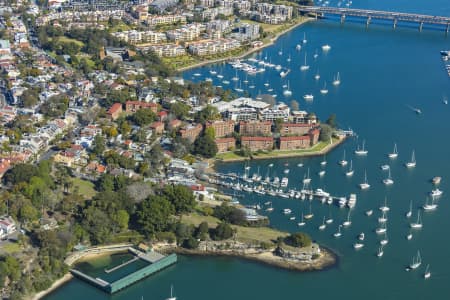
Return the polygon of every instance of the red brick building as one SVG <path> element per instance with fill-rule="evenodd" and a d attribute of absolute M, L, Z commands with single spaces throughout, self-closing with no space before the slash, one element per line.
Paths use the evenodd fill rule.
<path fill-rule="evenodd" d="M 309 148 L 311 145 L 310 135 L 305 135 L 303 136 L 298 136 L 280 137 L 280 144 L 279 146 L 280 150 L 289 150 L 302 149 Z"/>
<path fill-rule="evenodd" d="M 273 148 L 273 137 L 260 137 L 254 136 L 250 137 L 245 136 L 241 137 L 241 147 L 250 149 L 251 151 L 266 150 L 272 150 Z"/>
<path fill-rule="evenodd" d="M 235 138 L 231 137 L 227 138 L 216 138 L 215 141 L 216 144 L 218 149 L 218 153 L 226 152 L 230 150 L 231 149 L 235 148 L 236 141 Z"/>
<path fill-rule="evenodd" d="M 281 128 L 280 131 L 280 135 L 283 136 L 287 136 L 291 135 L 300 136 L 307 134 L 314 126 L 313 124 L 290 123 L 283 123 Z"/>
<path fill-rule="evenodd" d="M 188 139 L 191 143 L 194 142 L 201 132 L 203 128 L 204 127 L 200 124 L 194 125 L 192 124 L 190 124 L 188 125 L 179 131 L 182 138 L 184 138 Z"/>
<path fill-rule="evenodd" d="M 120 103 L 114 103 L 108 111 L 107 113 L 108 117 L 112 120 L 116 120 L 119 117 L 123 110 L 122 109 L 122 104 Z"/>
<path fill-rule="evenodd" d="M 222 138 L 220 137 L 230 136 L 234 131 L 234 123 L 231 119 L 227 121 L 219 121 L 209 122 L 206 124 L 206 128 L 210 128 L 211 126 L 214 130 L 216 139 L 217 138 Z"/>
<path fill-rule="evenodd" d="M 246 121 L 248 122 L 241 121 L 239 124 L 239 133 L 243 136 L 267 136 L 271 134 L 272 121 Z"/>
<path fill-rule="evenodd" d="M 151 130 L 152 128 L 156 134 L 162 134 L 164 132 L 165 126 L 163 122 L 160 122 L 159 121 L 152 123 L 150 126 Z"/>
<path fill-rule="evenodd" d="M 182 124 L 182 123 L 179 119 L 175 119 L 171 121 L 170 121 L 168 125 L 169 125 L 169 129 L 175 129 L 181 126 Z"/>
<path fill-rule="evenodd" d="M 155 103 L 150 103 L 139 101 L 127 101 L 125 105 L 127 114 L 128 113 L 134 113 L 139 110 L 141 109 L 148 108 L 152 110 L 152 112 L 157 113 L 158 109 L 158 105 Z"/>
<path fill-rule="evenodd" d="M 320 135 L 320 130 L 317 128 L 314 129 L 309 132 L 309 134 L 311 142 L 311 146 L 312 146 L 318 143 Z"/>

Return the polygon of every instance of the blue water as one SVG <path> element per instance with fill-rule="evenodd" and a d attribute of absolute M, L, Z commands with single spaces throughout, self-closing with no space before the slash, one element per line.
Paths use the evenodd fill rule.
<path fill-rule="evenodd" d="M 316 299 L 355 299 L 362 297 L 369 299 L 448 299 L 450 272 L 450 243 L 447 230 L 450 226 L 448 196 L 450 192 L 450 144 L 448 140 L 450 107 L 442 103 L 443 96 L 450 97 L 450 83 L 439 54 L 439 50 L 450 49 L 450 40 L 442 31 L 402 27 L 393 30 L 391 24 L 371 24 L 367 30 L 364 23 L 348 22 L 342 25 L 335 21 L 326 20 L 306 24 L 279 38 L 276 44 L 253 56 L 264 57 L 293 71 L 283 80 L 274 69 L 255 76 L 248 76 L 249 84 L 257 85 L 251 95 L 266 92 L 265 82 L 270 82 L 278 101 L 289 103 L 293 99 L 299 101 L 301 109 L 314 112 L 324 121 L 331 113 L 336 113 L 339 125 L 344 128 L 350 127 L 358 133 L 359 139 L 351 139 L 327 155 L 326 175 L 321 179 L 317 174 L 323 157 L 308 159 L 298 158 L 250 162 L 251 172 L 256 172 L 258 165 L 264 177 L 270 162 L 274 163 L 271 173 L 282 177 L 285 163 L 289 164 L 290 188 L 300 188 L 300 181 L 309 166 L 314 188 L 322 188 L 337 196 L 347 196 L 351 193 L 357 193 L 358 201 L 351 214 L 352 226 L 342 230 L 343 235 L 339 240 L 332 237 L 339 223 L 346 219 L 348 210 L 312 201 L 311 206 L 314 217 L 302 230 L 306 231 L 319 243 L 336 251 L 340 257 L 338 266 L 327 271 L 310 273 L 289 272 L 237 259 L 181 257 L 177 264 L 113 296 L 109 296 L 76 279 L 60 288 L 45 299 L 163 299 L 168 297 L 171 283 L 180 299 L 270 299 L 312 297 Z M 352 7 L 413 12 L 435 15 L 450 15 L 449 0 L 354 1 Z M 299 230 L 295 222 L 279 212 L 284 208 L 291 208 L 296 216 L 309 211 L 310 202 L 246 194 L 240 201 L 245 204 L 262 203 L 271 199 L 275 209 L 269 216 L 273 227 L 292 232 Z M 429 180 L 435 176 L 443 176 L 440 188 L 445 192 L 436 211 L 423 213 L 424 229 L 414 232 L 412 241 L 406 240 L 410 222 L 415 219 L 418 209 L 423 205 L 432 186 Z M 379 208 L 386 197 L 391 210 L 388 214 L 388 244 L 381 259 L 376 257 L 379 238 L 374 231 L 378 226 Z M 192 80 L 194 72 L 202 74 L 193 80 L 202 80 L 211 76 L 208 72 L 211 68 L 222 73 L 229 81 L 236 71 L 224 63 L 185 72 L 184 77 Z M 355 173 L 351 179 L 344 176 L 345 169 L 336 164 L 342 157 L 345 148 L 348 160 L 352 159 Z M 423 263 L 420 269 L 413 272 L 404 272 L 417 250 L 421 251 Z M 388 175 L 379 168 L 384 163 L 390 163 L 394 185 L 386 188 L 381 181 Z M 218 164 L 218 170 L 222 172 L 243 172 L 242 163 Z M 363 140 L 367 141 L 368 157 L 357 157 L 352 153 Z M 361 231 L 366 233 L 365 247 L 356 252 L 352 246 Z M 317 229 L 324 217 L 331 215 L 336 220 L 323 231 Z M 416 153 L 417 167 L 410 171 L 403 164 L 410 159 L 413 149 Z M 359 191 L 358 185 L 363 179 L 366 169 L 371 188 L 367 191 Z M 398 144 L 399 158 L 391 161 L 385 155 L 392 151 L 394 142 Z M 309 72 L 300 72 L 299 67 L 303 62 L 305 50 L 308 55 Z M 289 82 L 293 95 L 286 99 L 282 94 L 282 85 Z M 430 264 L 432 278 L 425 281 L 422 276 L 426 264 Z M 298 52 L 295 47 L 303 38 L 305 32 L 309 42 Z M 330 84 L 337 71 L 341 76 L 341 85 L 337 87 Z M 411 200 L 414 207 L 411 221 L 404 217 Z M 318 92 L 326 79 L 329 92 L 325 97 Z M 302 95 L 313 92 L 315 99 L 310 103 L 304 102 Z M 333 48 L 325 55 L 320 48 L 327 43 Z M 410 107 L 420 108 L 423 113 L 417 116 Z M 363 212 L 373 208 L 374 214 L 368 218 Z M 322 77 L 317 83 L 313 77 L 318 70 Z M 238 76 L 244 81 L 245 74 L 239 71 Z M 317 51 L 319 57 L 314 61 L 313 54 Z M 299 162 L 306 164 L 302 168 L 296 167 Z M 285 61 L 290 53 L 292 62 Z M 283 56 L 277 55 L 282 48 Z M 221 84 L 215 77 L 215 84 Z"/>

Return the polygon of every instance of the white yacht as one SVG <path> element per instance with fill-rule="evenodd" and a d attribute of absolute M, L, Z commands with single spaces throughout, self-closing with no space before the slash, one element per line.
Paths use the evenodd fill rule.
<path fill-rule="evenodd" d="M 301 50 L 301 45 L 299 44 L 296 45 L 296 50 L 299 51 Z"/>
<path fill-rule="evenodd" d="M 377 228 L 376 228 L 375 232 L 378 234 L 383 234 L 387 232 L 386 223 L 383 223 L 381 227 Z"/>
<path fill-rule="evenodd" d="M 408 210 L 405 215 L 408 219 L 409 218 L 412 216 L 412 201 L 410 201 L 410 203 L 409 212 Z"/>
<path fill-rule="evenodd" d="M 302 65 L 300 66 L 300 70 L 303 71 L 309 70 L 310 67 L 309 66 L 307 63 L 307 54 L 305 53 L 304 65 Z"/>
<path fill-rule="evenodd" d="M 432 197 L 432 199 L 431 203 L 428 203 L 428 197 L 426 202 L 422 207 L 425 212 L 426 211 L 431 211 L 436 209 L 437 208 L 437 204 L 434 203 L 434 197 Z"/>
<path fill-rule="evenodd" d="M 312 101 L 314 98 L 315 97 L 311 94 L 306 94 L 303 96 L 304 100 Z"/>
<path fill-rule="evenodd" d="M 309 214 L 305 215 L 304 218 L 308 220 L 313 218 L 314 214 L 313 214 L 311 209 L 311 205 L 310 204 Z"/>
<path fill-rule="evenodd" d="M 178 298 L 174 296 L 173 295 L 173 286 L 171 286 L 171 290 L 170 297 L 168 298 L 165 299 L 167 300 L 175 300 Z"/>
<path fill-rule="evenodd" d="M 364 247 L 364 244 L 363 243 L 359 243 L 357 242 L 353 244 L 354 249 L 358 250 L 359 249 L 360 249 Z"/>
<path fill-rule="evenodd" d="M 318 227 L 320 231 L 321 230 L 325 230 L 326 228 L 325 217 L 324 215 L 322 224 Z"/>
<path fill-rule="evenodd" d="M 368 216 L 371 216 L 373 214 L 373 210 L 368 210 L 364 213 Z"/>
<path fill-rule="evenodd" d="M 385 233 L 384 237 L 381 241 L 380 239 L 380 245 L 383 246 L 387 245 L 389 242 L 388 237 L 387 239 L 387 234 Z"/>
<path fill-rule="evenodd" d="M 423 226 L 421 219 L 420 210 L 419 210 L 417 215 L 417 219 L 416 222 L 410 223 L 410 227 L 414 229 L 421 229 Z"/>
<path fill-rule="evenodd" d="M 349 227 L 351 224 L 350 215 L 351 209 L 348 213 L 347 220 L 343 222 L 342 226 L 347 227 Z"/>
<path fill-rule="evenodd" d="M 364 182 L 359 185 L 361 190 L 365 190 L 370 188 L 370 183 L 369 185 L 367 178 L 367 174 L 365 170 L 365 175 Z"/>
<path fill-rule="evenodd" d="M 384 223 L 387 222 L 388 219 L 386 215 L 386 212 L 383 212 L 381 217 L 378 218 L 378 222 L 380 223 Z"/>
<path fill-rule="evenodd" d="M 382 257 L 384 253 L 383 248 L 383 246 L 380 246 L 377 253 L 377 257 Z"/>
<path fill-rule="evenodd" d="M 353 176 L 354 172 L 354 171 L 352 167 L 352 159 L 350 162 L 349 170 L 345 173 L 347 177 L 349 177 Z"/>
<path fill-rule="evenodd" d="M 384 212 L 388 212 L 390 209 L 387 205 L 387 197 L 385 197 L 384 205 L 379 208 L 380 211 Z"/>
<path fill-rule="evenodd" d="M 315 80 L 319 80 L 320 78 L 320 73 L 319 75 L 318 70 L 316 74 L 314 77 Z"/>
<path fill-rule="evenodd" d="M 390 168 L 390 166 L 386 164 L 383 165 L 382 164 L 380 168 L 384 171 L 391 169 Z"/>
<path fill-rule="evenodd" d="M 426 268 L 425 272 L 423 276 L 424 276 L 424 279 L 429 279 L 431 277 L 431 273 L 429 269 L 429 265 L 427 265 Z"/>
<path fill-rule="evenodd" d="M 430 193 L 431 196 L 434 197 L 440 197 L 443 193 L 443 191 L 437 188 L 435 189 L 433 189 Z"/>
<path fill-rule="evenodd" d="M 344 148 L 343 156 L 342 161 L 341 159 L 338 163 L 342 166 L 346 166 L 348 163 L 345 157 L 346 156 L 346 152 Z"/>
<path fill-rule="evenodd" d="M 358 146 L 357 150 L 356 150 L 353 152 L 357 155 L 367 155 L 368 153 L 368 152 L 365 148 L 365 142 L 363 139 L 362 148 L 360 149 L 358 144 Z"/>
<path fill-rule="evenodd" d="M 384 179 L 383 178 L 383 183 L 386 185 L 392 185 L 394 182 L 391 177 L 391 173 L 389 168 L 389 170 L 388 177 Z"/>
<path fill-rule="evenodd" d="M 338 226 L 338 231 L 337 232 L 332 235 L 337 238 L 342 236 L 341 229 L 341 225 Z"/>
<path fill-rule="evenodd" d="M 296 224 L 301 227 L 305 225 L 307 223 L 304 222 L 304 218 L 303 213 L 302 211 L 301 220 L 301 221 Z"/>
<path fill-rule="evenodd" d="M 322 50 L 325 51 L 329 51 L 331 48 L 331 46 L 327 44 L 326 44 L 322 46 Z"/>
<path fill-rule="evenodd" d="M 324 82 L 324 85 L 322 89 L 320 89 L 320 93 L 324 95 L 327 94 L 328 94 L 328 90 L 326 86 L 326 82 Z"/>
<path fill-rule="evenodd" d="M 290 214 L 291 214 L 292 210 L 288 208 L 284 208 L 286 209 L 283 209 L 283 214 L 287 215 Z"/>
<path fill-rule="evenodd" d="M 364 241 L 365 237 L 365 236 L 364 232 L 362 232 L 358 235 L 358 238 L 360 241 Z"/>
<path fill-rule="evenodd" d="M 332 84 L 336 86 L 340 85 L 341 81 L 340 79 L 340 75 L 339 72 L 338 72 L 332 83 Z"/>
<path fill-rule="evenodd" d="M 311 179 L 309 173 L 309 169 L 308 167 L 307 173 L 303 180 L 304 185 L 305 184 L 309 184 L 311 181 Z"/>
<path fill-rule="evenodd" d="M 318 172 L 318 174 L 321 178 L 322 177 L 325 175 L 326 171 L 324 170 L 322 170 Z"/>
<path fill-rule="evenodd" d="M 409 233 L 408 234 L 406 237 L 407 240 L 411 240 L 413 236 L 411 232 Z"/>
<path fill-rule="evenodd" d="M 420 251 L 418 251 L 416 256 L 413 257 L 412 262 L 409 266 L 410 269 L 413 270 L 419 268 L 422 262 L 421 259 Z"/>
<path fill-rule="evenodd" d="M 394 147 L 394 148 L 393 152 L 388 154 L 388 157 L 392 159 L 394 159 L 398 157 L 397 145 L 395 142 Z"/>
<path fill-rule="evenodd" d="M 307 43 L 306 34 L 307 33 L 304 33 L 304 37 L 302 41 L 303 44 L 306 44 Z"/>
<path fill-rule="evenodd" d="M 413 149 L 412 154 L 411 161 L 406 163 L 406 167 L 408 168 L 412 168 L 416 167 L 415 151 Z"/>

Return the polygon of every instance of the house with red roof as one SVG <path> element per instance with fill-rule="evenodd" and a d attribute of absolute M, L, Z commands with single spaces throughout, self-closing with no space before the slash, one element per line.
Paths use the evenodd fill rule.
<path fill-rule="evenodd" d="M 112 120 L 116 120 L 119 117 L 123 110 L 122 109 L 122 104 L 120 103 L 114 103 L 108 111 L 107 113 L 108 117 Z"/>

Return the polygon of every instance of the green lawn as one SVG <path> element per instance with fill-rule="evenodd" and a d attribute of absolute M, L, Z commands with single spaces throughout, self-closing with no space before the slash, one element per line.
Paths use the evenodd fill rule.
<path fill-rule="evenodd" d="M 288 233 L 283 232 L 267 227 L 248 227 L 232 225 L 233 228 L 237 230 L 237 239 L 244 242 L 268 242 L 270 243 L 277 239 L 280 236 L 287 236 Z M 182 216 L 181 222 L 187 224 L 192 224 L 197 226 L 204 221 L 208 222 L 209 227 L 213 228 L 220 222 L 217 218 L 210 216 L 203 216 L 193 213 L 191 214 Z"/>
<path fill-rule="evenodd" d="M 4 252 L 8 254 L 16 253 L 17 252 L 21 251 L 21 248 L 19 244 L 14 242 L 7 242 L 0 247 L 0 251 Z"/>
<path fill-rule="evenodd" d="M 73 39 L 65 36 L 61 36 L 56 38 L 61 42 L 66 43 L 72 42 L 76 44 L 81 47 L 85 46 L 84 45 L 84 43 L 78 40 L 74 39 Z M 47 38 L 50 40 L 53 38 Z"/>
<path fill-rule="evenodd" d="M 80 194 L 86 199 L 90 199 L 97 193 L 95 190 L 94 185 L 92 182 L 88 181 L 78 178 L 74 178 L 72 179 L 73 183 L 73 188 L 75 188 L 77 187 Z"/>

